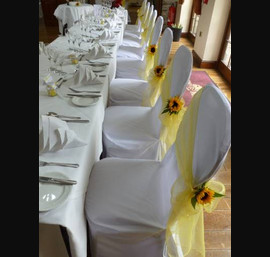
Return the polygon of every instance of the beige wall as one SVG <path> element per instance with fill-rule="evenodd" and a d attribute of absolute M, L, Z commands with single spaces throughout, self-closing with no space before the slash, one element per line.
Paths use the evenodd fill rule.
<path fill-rule="evenodd" d="M 202 12 L 200 17 L 198 26 L 196 40 L 195 38 L 194 50 L 203 61 L 217 61 L 218 59 L 223 37 L 231 5 L 231 0 L 210 0 L 207 5 L 203 4 L 202 8 Z"/>
<path fill-rule="evenodd" d="M 189 31 L 189 27 L 190 17 L 192 5 L 193 0 L 185 0 L 183 4 L 182 5 L 180 17 L 180 25 L 181 23 L 183 27 L 182 31 L 183 33 L 187 33 Z"/>

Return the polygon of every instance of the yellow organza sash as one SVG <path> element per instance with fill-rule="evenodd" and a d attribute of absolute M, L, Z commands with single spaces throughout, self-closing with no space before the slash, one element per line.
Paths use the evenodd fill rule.
<path fill-rule="evenodd" d="M 138 74 L 140 78 L 144 80 L 148 80 L 148 77 L 150 69 L 153 67 L 154 63 L 155 57 L 157 54 L 158 49 L 158 45 L 151 45 L 146 48 L 145 49 L 145 62 L 144 60 L 145 65 L 141 66 L 139 69 Z"/>
<path fill-rule="evenodd" d="M 148 78 L 148 82 L 149 86 L 148 87 L 144 93 L 142 102 L 142 106 L 148 106 L 152 107 L 155 105 L 160 94 L 161 86 L 166 76 L 166 69 L 163 73 L 162 76 L 157 76 L 155 72 L 155 69 L 160 66 L 155 66 L 150 70 Z"/>
<path fill-rule="evenodd" d="M 184 113 L 186 109 L 185 107 L 182 107 L 180 111 L 176 114 L 165 113 L 161 114 L 168 103 L 168 99 L 171 97 L 170 92 L 172 82 L 173 68 L 173 62 L 175 61 L 172 61 L 165 75 L 165 77 L 164 82 L 159 84 L 158 86 L 159 88 L 154 91 L 152 91 L 153 95 L 151 95 L 151 100 L 157 100 L 161 91 L 162 101 L 162 110 L 160 115 L 159 116 L 162 125 L 160 134 L 161 148 L 161 158 L 163 159 L 167 151 L 174 142 L 175 140 L 179 125 L 182 119 Z M 183 99 L 180 101 L 184 101 Z"/>
<path fill-rule="evenodd" d="M 144 14 L 145 10 L 146 4 L 142 3 L 144 4 L 137 10 L 137 14 L 136 25 L 138 25 L 138 24 L 139 18 L 142 23 L 142 18 Z"/>
<path fill-rule="evenodd" d="M 204 208 L 207 212 L 211 212 L 218 204 L 219 198 L 216 198 L 210 203 L 203 205 L 197 203 L 194 208 L 190 200 L 194 197 L 195 191 L 193 187 L 193 175 L 192 171 L 194 147 L 196 132 L 198 111 L 201 95 L 204 89 L 201 89 L 193 98 L 191 104 L 186 111 L 184 119 L 188 119 L 188 122 L 182 123 L 179 129 L 175 143 L 175 148 L 177 159 L 178 168 L 182 175 L 175 182 L 171 191 L 171 212 L 167 223 L 166 236 L 166 243 L 168 255 L 170 257 L 178 257 L 182 250 L 183 256 L 192 257 L 205 257 L 204 233 L 203 212 Z M 205 186 L 223 195 L 225 194 L 225 188 L 222 183 L 215 181 L 208 181 Z M 185 189 L 183 191 L 183 181 L 185 185 Z"/>

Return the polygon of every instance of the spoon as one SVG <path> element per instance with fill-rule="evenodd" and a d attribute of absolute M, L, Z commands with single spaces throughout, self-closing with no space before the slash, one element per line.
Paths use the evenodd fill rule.
<path fill-rule="evenodd" d="M 68 116 L 62 115 L 58 115 L 57 113 L 53 112 L 48 112 L 47 114 L 48 116 L 52 116 L 60 118 L 66 118 L 77 119 L 81 119 L 81 117 Z"/>

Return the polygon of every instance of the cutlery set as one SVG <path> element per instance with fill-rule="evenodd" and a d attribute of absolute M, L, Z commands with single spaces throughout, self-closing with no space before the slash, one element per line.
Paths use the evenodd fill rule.
<path fill-rule="evenodd" d="M 77 181 L 73 180 L 63 179 L 56 178 L 43 176 L 39 176 L 39 182 L 46 183 L 56 184 L 61 185 L 73 185 L 77 184 Z"/>
<path fill-rule="evenodd" d="M 69 122 L 84 123 L 88 123 L 89 121 L 90 120 L 82 119 L 81 118 L 81 117 L 68 116 L 64 115 L 58 115 L 57 113 L 53 112 L 49 112 L 45 115 L 49 116 L 53 116 L 58 118 L 64 121 Z"/>
<path fill-rule="evenodd" d="M 56 178 L 51 177 L 39 176 L 39 182 L 46 183 L 56 184 L 63 185 L 72 185 L 77 184 L 77 181 L 73 180 L 62 179 Z M 73 163 L 69 163 L 51 162 L 39 161 L 39 166 L 45 166 L 49 165 L 54 166 L 60 166 L 67 167 L 78 168 L 79 166 L 79 164 Z"/>
<path fill-rule="evenodd" d="M 55 166 L 60 166 L 67 167 L 78 168 L 79 166 L 79 164 L 71 163 L 65 163 L 55 162 L 51 162 L 39 161 L 39 166 L 48 166 L 46 165 Z"/>
<path fill-rule="evenodd" d="M 95 98 L 103 96 L 100 94 L 88 94 L 74 93 L 69 93 L 66 95 L 71 96 L 84 97 Z"/>

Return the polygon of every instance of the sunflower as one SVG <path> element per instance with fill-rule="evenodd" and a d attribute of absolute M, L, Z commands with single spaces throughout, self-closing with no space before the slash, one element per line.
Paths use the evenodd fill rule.
<path fill-rule="evenodd" d="M 212 190 L 206 187 L 204 188 L 196 195 L 196 199 L 199 204 L 204 204 L 202 205 L 209 203 L 211 203 L 214 198 L 215 192 Z"/>
<path fill-rule="evenodd" d="M 161 77 L 164 73 L 165 69 L 165 67 L 161 65 L 159 65 L 154 68 L 154 72 L 157 77 Z"/>
<path fill-rule="evenodd" d="M 193 197 L 191 199 L 191 203 L 194 209 L 195 209 L 196 203 L 203 205 L 208 203 L 211 204 L 212 200 L 217 197 L 222 197 L 225 195 L 216 192 L 213 190 L 207 187 L 205 187 L 206 182 L 200 186 L 194 189 L 196 190 Z"/>
<path fill-rule="evenodd" d="M 80 2 L 76 2 L 76 6 L 80 6 Z"/>
<path fill-rule="evenodd" d="M 167 104 L 162 113 L 163 115 L 163 113 L 167 113 L 168 111 L 169 115 L 175 114 L 179 114 L 178 113 L 182 108 L 184 106 L 184 102 L 182 98 L 181 100 L 179 96 L 175 96 L 168 99 Z"/>
<path fill-rule="evenodd" d="M 150 45 L 148 49 L 148 53 L 152 55 L 154 55 L 156 51 L 156 45 Z"/>

